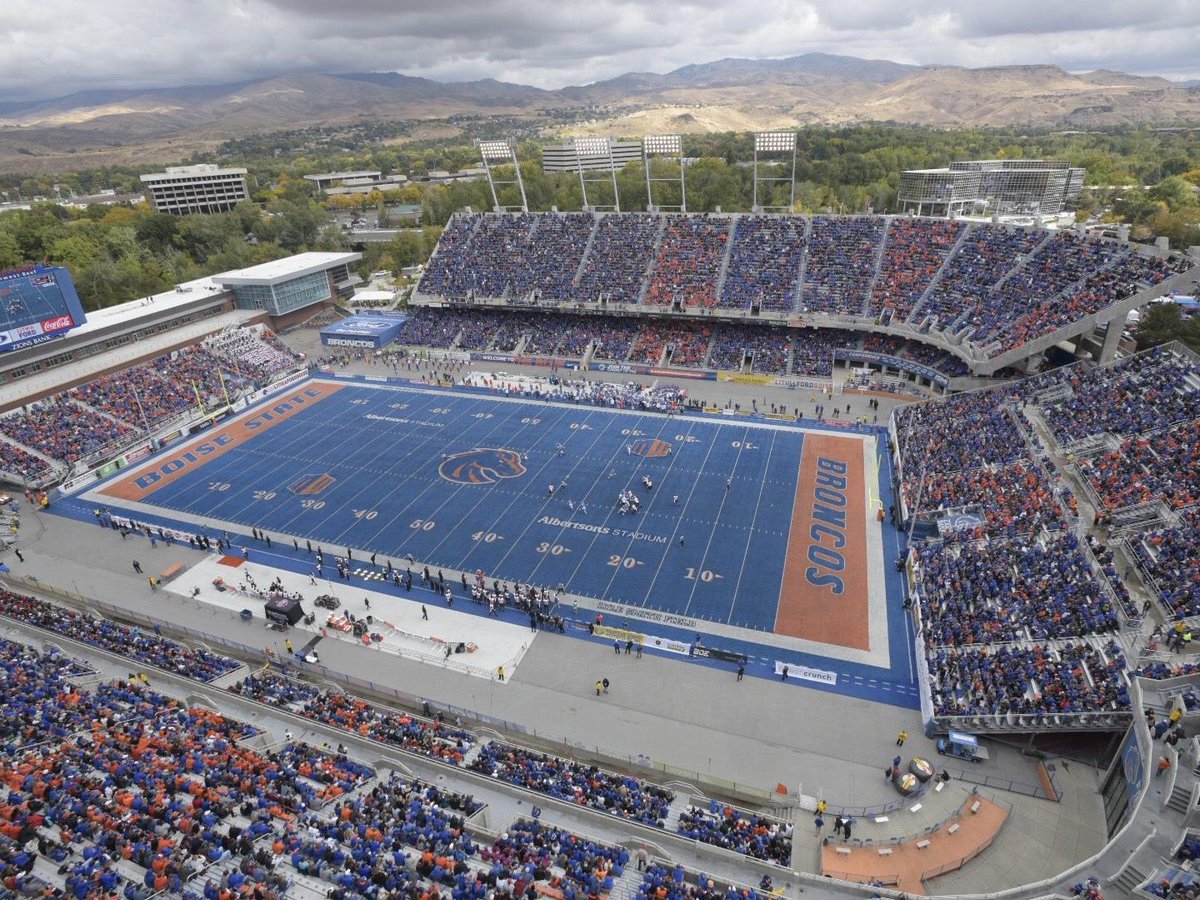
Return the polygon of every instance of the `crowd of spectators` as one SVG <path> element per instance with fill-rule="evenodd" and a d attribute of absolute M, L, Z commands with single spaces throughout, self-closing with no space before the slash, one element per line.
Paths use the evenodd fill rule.
<path fill-rule="evenodd" d="M 959 394 L 939 401 L 904 407 L 896 411 L 896 427 L 905 477 L 915 485 L 923 471 L 948 474 L 988 465 L 1002 465 L 1016 461 L 1026 454 L 1026 445 L 1010 411 L 1002 405 L 1003 392 L 980 391 Z"/>
<path fill-rule="evenodd" d="M 467 766 L 470 770 L 572 803 L 585 806 L 648 825 L 664 828 L 669 805 L 674 798 L 674 792 L 631 776 L 611 773 L 594 766 L 545 754 L 497 741 L 492 741 L 480 747 L 480 752 Z"/>
<path fill-rule="evenodd" d="M 137 429 L 158 423 L 197 407 L 198 403 L 207 407 L 224 405 L 226 394 L 234 393 L 241 380 L 228 362 L 199 347 L 179 351 L 113 374 L 105 375 L 67 392 L 67 396 Z M 228 379 L 228 384 L 222 383 L 222 377 Z"/>
<path fill-rule="evenodd" d="M 1016 267 L 1024 257 L 1031 253 L 1046 236 L 1032 230 L 973 226 L 944 267 L 939 281 L 914 310 L 912 318 L 914 325 L 929 316 L 934 316 L 940 328 L 952 331 L 958 330 L 955 323 L 984 296 L 999 285 Z"/>
<path fill-rule="evenodd" d="M 662 320 L 644 322 L 630 350 L 629 360 L 633 362 L 654 365 L 662 363 L 678 367 L 695 368 L 703 367 L 707 358 L 709 344 L 714 327 L 708 323 Z"/>
<path fill-rule="evenodd" d="M 295 368 L 301 361 L 301 356 L 286 345 L 272 332 L 261 326 L 256 328 L 246 328 L 230 329 L 204 341 L 203 346 L 216 357 L 225 360 L 226 366 L 255 380 L 264 380 L 277 373 Z"/>
<path fill-rule="evenodd" d="M 926 649 L 1022 641 L 1046 641 L 1112 632 L 1119 628 L 1118 609 L 1103 590 L 1074 533 L 1066 532 L 1040 542 L 998 540 L 931 543 L 919 546 L 918 585 Z"/>
<path fill-rule="evenodd" d="M 537 218 L 533 234 L 525 250 L 525 254 L 511 275 L 513 292 L 517 297 L 525 298 L 536 292 L 537 298 L 544 301 L 564 302 L 574 300 L 574 281 L 595 224 L 595 217 L 589 213 L 544 214 Z"/>
<path fill-rule="evenodd" d="M 6 441 L 0 441 L 0 470 L 15 476 L 21 481 L 34 481 L 44 477 L 51 472 L 52 466 L 44 459 L 27 450 Z M 7 433 L 2 431 L 4 420 L 0 419 L 0 433 Z"/>
<path fill-rule="evenodd" d="M 860 316 L 865 314 L 870 284 L 874 276 L 886 220 L 880 217 L 839 217 L 817 216 L 813 220 L 802 284 L 801 311 Z"/>
<path fill-rule="evenodd" d="M 415 307 L 410 310 L 395 339 L 395 344 L 440 349 L 447 349 L 453 345 L 462 330 L 487 334 L 490 341 L 490 331 L 485 323 L 492 321 L 487 313 L 443 308 Z"/>
<path fill-rule="evenodd" d="M 123 422 L 114 420 L 86 406 L 80 404 L 64 393 L 34 402 L 20 410 L 0 416 L 0 433 L 12 441 L 64 462 L 73 463 L 117 442 L 131 440 L 137 435 L 133 428 Z"/>
<path fill-rule="evenodd" d="M 793 312 L 796 308 L 800 274 L 806 250 L 808 220 L 802 217 L 745 215 L 736 220 L 730 259 L 718 301 L 720 307 L 747 310 L 758 304 L 762 311 L 779 312 Z"/>
<path fill-rule="evenodd" d="M 591 249 L 586 258 L 575 291 L 576 301 L 595 304 L 603 294 L 615 303 L 633 303 L 638 302 L 655 249 L 656 241 L 665 221 L 662 217 L 631 213 L 613 213 L 601 217 L 595 231 Z"/>
<path fill-rule="evenodd" d="M 1144 256 L 1117 242 L 1086 239 L 1068 231 L 1056 232 L 923 218 L 859 216 L 794 216 L 607 213 L 459 215 L 451 220 L 421 282 L 421 292 L 458 299 L 471 295 L 595 304 L 603 295 L 615 302 L 668 306 L 679 299 L 685 307 L 791 312 L 796 310 L 879 319 L 958 334 L 969 331 L 972 344 L 992 352 L 1011 349 L 1101 310 L 1195 265 L 1181 256 L 1163 259 Z M 948 355 L 937 360 L 957 369 L 963 365 Z"/>
<path fill-rule="evenodd" d="M 1159 600 L 1172 616 L 1200 616 L 1200 508 L 1194 507 L 1181 513 L 1178 526 L 1154 530 L 1130 541 L 1137 565 L 1152 586 L 1157 587 Z"/>
<path fill-rule="evenodd" d="M 122 625 L 107 619 L 97 618 L 50 604 L 38 598 L 0 590 L 0 615 L 124 656 L 140 664 L 153 667 L 202 682 L 209 682 L 239 667 L 238 661 L 202 648 L 194 649 L 138 627 Z"/>
<path fill-rule="evenodd" d="M 1043 417 L 1059 444 L 1069 444 L 1107 432 L 1121 437 L 1158 432 L 1174 424 L 1200 418 L 1200 366 L 1167 348 L 1157 347 L 1147 352 L 1130 357 L 1113 367 L 1072 368 L 1066 371 L 1066 383 L 1073 393 L 1069 398 L 1042 406 Z"/>
<path fill-rule="evenodd" d="M 607 331 L 610 320 L 587 316 L 559 315 L 542 314 L 531 316 L 525 332 L 528 338 L 525 348 L 526 355 L 560 356 L 582 358 L 594 337 L 604 335 Z"/>
<path fill-rule="evenodd" d="M 1166 260 L 1131 253 L 1094 260 L 1098 269 L 1073 289 L 1059 295 L 1045 295 L 1029 310 L 1009 319 L 998 331 L 1004 350 L 1011 349 L 1033 338 L 1059 329 L 1162 282 L 1166 278 L 1186 270 L 1190 264 L 1179 258 Z M 1079 275 L 1081 270 L 1073 261 L 1069 268 L 1072 275 Z M 1086 265 L 1081 271 L 1089 271 Z M 1037 302 L 1036 293 L 1032 299 Z"/>
<path fill-rule="evenodd" d="M 919 509 L 924 514 L 975 505 L 982 507 L 986 517 L 986 532 L 995 537 L 1036 533 L 1042 529 L 1059 530 L 1066 526 L 1062 508 L 1041 467 L 1024 460 L 1019 460 L 1008 464 L 947 473 L 928 471 L 922 481 L 904 481 L 902 491 L 907 509 L 912 513 L 919 497 Z"/>
<path fill-rule="evenodd" d="M 360 699 L 325 690 L 272 673 L 263 673 L 247 677 L 228 689 L 232 692 L 296 714 L 400 749 L 432 757 L 453 765 L 458 765 L 475 740 L 471 732 L 447 726 L 442 723 L 376 707 Z"/>
<path fill-rule="evenodd" d="M 906 321 L 941 268 L 965 227 L 958 221 L 941 219 L 897 217 L 891 220 L 887 232 L 878 277 L 875 282 L 869 310 L 871 315 L 889 314 L 899 321 Z"/>
<path fill-rule="evenodd" d="M 728 241 L 730 222 L 728 218 L 703 215 L 688 215 L 668 218 L 660 245 L 654 260 L 645 295 L 645 302 L 652 305 L 668 305 L 678 300 L 683 308 L 703 307 L 709 308 L 715 305 L 718 280 Z"/>
<path fill-rule="evenodd" d="M 482 220 L 482 215 L 461 213 L 453 215 L 443 230 L 434 253 L 424 269 L 419 287 L 425 293 L 442 296 L 452 299 L 463 299 L 469 290 L 467 270 L 469 264 L 467 252 L 476 230 Z"/>
<path fill-rule="evenodd" d="M 1200 503 L 1200 419 L 1188 421 L 1152 438 L 1139 436 L 1125 439 L 1118 449 L 1090 459 L 1079 459 L 1081 472 L 1093 486 L 1105 507 L 1111 510 L 1161 499 L 1174 509 L 1180 509 Z"/>
<path fill-rule="evenodd" d="M 1069 713 L 1128 711 L 1131 707 L 1124 675 L 1125 658 L 1113 642 L 1102 649 L 1082 641 L 1048 644 L 944 647 L 927 654 L 936 716 L 1031 714 L 1039 716 Z"/>
<path fill-rule="evenodd" d="M 642 320 L 629 318 L 609 318 L 605 320 L 603 332 L 598 335 L 599 339 L 594 354 L 595 358 L 617 361 L 625 361 L 629 356 L 631 350 L 641 331 L 643 324 Z"/>
<path fill-rule="evenodd" d="M 758 859 L 785 866 L 790 864 L 792 851 L 792 824 L 784 821 L 718 804 L 714 799 L 707 809 L 691 805 L 680 813 L 677 830 L 684 837 L 727 849 Z"/>
<path fill-rule="evenodd" d="M 821 329 L 805 328 L 794 330 L 792 353 L 791 373 L 795 375 L 828 378 L 833 372 L 833 351 L 838 348 L 857 346 L 858 336 L 856 332 L 843 329 Z"/>
<path fill-rule="evenodd" d="M 786 331 L 775 329 L 770 330 L 744 325 L 726 325 L 715 328 L 708 364 L 710 369 L 741 371 L 746 355 L 750 354 L 752 359 L 751 372 L 784 376 L 787 372 L 792 338 Z"/>
<path fill-rule="evenodd" d="M 1086 240 L 1070 232 L 1059 231 L 1038 246 L 1024 263 L 1007 277 L 1003 284 L 976 298 L 973 306 L 965 309 L 959 319 L 958 327 L 966 326 L 973 329 L 972 341 L 983 346 L 1006 331 L 1013 333 L 1015 328 L 1021 336 L 1013 345 L 1045 332 L 1036 327 L 1036 310 L 1070 301 L 1062 294 L 1091 273 L 1107 265 L 1118 256 L 1129 251 L 1111 242 Z M 1017 330 L 1019 322 L 1026 324 Z"/>

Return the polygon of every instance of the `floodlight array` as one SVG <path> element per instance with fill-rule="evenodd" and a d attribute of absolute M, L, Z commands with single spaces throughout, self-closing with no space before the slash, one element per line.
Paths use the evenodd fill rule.
<path fill-rule="evenodd" d="M 796 132 L 761 132 L 755 134 L 755 152 L 793 152 L 796 147 Z"/>
<path fill-rule="evenodd" d="M 578 157 L 601 156 L 607 156 L 610 152 L 610 142 L 608 137 L 595 137 L 583 136 L 573 138 L 572 143 Z"/>
<path fill-rule="evenodd" d="M 665 134 L 663 135 L 646 135 L 643 139 L 643 149 L 645 154 L 672 155 L 682 155 L 682 145 L 681 136 L 677 134 Z"/>
<path fill-rule="evenodd" d="M 512 146 L 510 142 L 506 140 L 479 140 L 478 144 L 481 155 L 486 159 L 491 160 L 507 160 L 511 158 L 513 154 Z"/>

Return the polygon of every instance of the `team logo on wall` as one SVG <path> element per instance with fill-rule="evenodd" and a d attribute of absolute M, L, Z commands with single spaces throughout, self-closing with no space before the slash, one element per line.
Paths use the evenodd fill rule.
<path fill-rule="evenodd" d="M 458 484 L 492 484 L 504 479 L 518 477 L 525 474 L 526 470 L 517 451 L 497 448 L 477 448 L 453 454 L 444 459 L 439 467 L 439 474 L 445 479 Z"/>
<path fill-rule="evenodd" d="M 659 458 L 668 456 L 673 448 L 671 443 L 658 439 L 641 439 L 630 444 L 631 453 L 649 458 Z"/>
<path fill-rule="evenodd" d="M 289 489 L 293 494 L 309 496 L 321 493 L 333 484 L 336 479 L 328 473 L 310 474 L 301 475 L 296 481 L 289 485 Z"/>

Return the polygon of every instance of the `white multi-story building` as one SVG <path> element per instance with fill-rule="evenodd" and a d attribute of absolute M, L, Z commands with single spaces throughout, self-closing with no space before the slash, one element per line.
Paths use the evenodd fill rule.
<path fill-rule="evenodd" d="M 542 149 L 543 172 L 547 173 L 556 172 L 576 172 L 581 168 L 585 170 L 609 170 L 610 160 L 607 154 L 591 156 L 584 156 L 581 162 L 574 145 L 570 142 L 559 145 L 545 145 Z M 644 159 L 641 141 L 612 141 L 609 146 L 611 153 L 611 163 L 617 170 L 632 162 L 640 162 Z"/>
<path fill-rule="evenodd" d="M 210 164 L 169 168 L 163 173 L 152 173 L 141 177 L 156 211 L 175 215 L 221 212 L 228 211 L 239 202 L 249 198 L 246 182 L 247 169 L 241 168 L 223 168 Z"/>

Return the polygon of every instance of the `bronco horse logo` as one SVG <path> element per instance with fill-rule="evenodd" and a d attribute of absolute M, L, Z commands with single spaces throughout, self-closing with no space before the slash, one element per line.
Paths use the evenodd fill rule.
<path fill-rule="evenodd" d="M 444 479 L 460 484 L 494 484 L 502 479 L 518 477 L 525 474 L 526 470 L 522 463 L 520 453 L 512 450 L 496 448 L 476 448 L 471 450 L 452 454 L 442 461 L 438 471 Z"/>

